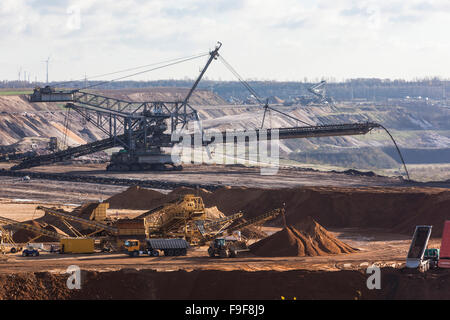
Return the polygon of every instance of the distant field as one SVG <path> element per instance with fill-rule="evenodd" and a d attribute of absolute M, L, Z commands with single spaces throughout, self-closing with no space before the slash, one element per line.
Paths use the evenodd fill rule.
<path fill-rule="evenodd" d="M 14 90 L 4 89 L 0 89 L 0 96 L 14 95 L 31 94 L 32 92 L 32 90 L 28 89 L 20 90 L 16 89 Z"/>

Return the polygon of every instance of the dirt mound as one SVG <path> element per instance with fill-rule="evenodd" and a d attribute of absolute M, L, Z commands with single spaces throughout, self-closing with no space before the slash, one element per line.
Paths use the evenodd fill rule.
<path fill-rule="evenodd" d="M 206 208 L 205 207 L 206 218 L 211 220 L 213 219 L 217 219 L 225 217 L 225 216 L 215 205 L 214 207 Z"/>
<path fill-rule="evenodd" d="M 310 217 L 307 217 L 294 226 L 289 226 L 278 232 L 264 239 L 257 242 L 250 246 L 251 252 L 258 256 L 273 257 L 278 256 L 319 256 L 333 254 L 351 253 L 358 251 L 337 239 Z"/>
<path fill-rule="evenodd" d="M 115 195 L 104 201 L 109 203 L 109 208 L 114 209 L 127 209 L 142 210 L 154 208 L 155 206 L 160 205 L 161 202 L 165 200 L 166 196 L 159 192 L 149 189 L 142 188 L 138 186 L 134 186 L 129 188 L 125 191 L 121 193 Z"/>
<path fill-rule="evenodd" d="M 31 231 L 24 229 L 19 229 L 13 233 L 13 240 L 17 243 L 26 243 L 33 239 L 37 237 L 37 234 Z M 46 223 L 41 223 L 35 220 L 31 220 L 26 223 L 42 229 L 43 229 L 58 233 L 62 235 L 67 236 L 67 234 L 57 227 L 53 225 Z M 38 238 L 33 242 L 53 242 L 57 241 L 57 239 L 50 237 L 42 236 Z"/>
<path fill-rule="evenodd" d="M 434 226 L 432 237 L 438 237 L 442 235 L 443 222 L 450 219 L 450 191 L 438 188 L 400 188 L 378 187 L 344 188 L 328 187 L 307 187 L 276 189 L 241 188 L 235 187 L 231 188 L 220 188 L 211 193 L 202 195 L 206 206 L 217 206 L 219 210 L 228 215 L 241 211 L 248 219 L 285 205 L 287 225 L 294 225 L 307 216 L 311 216 L 319 223 L 327 227 L 341 228 L 345 227 L 376 228 L 407 234 L 412 234 L 417 224 L 429 224 Z M 267 224 L 277 226 L 282 226 L 282 218 L 278 218 Z"/>
<path fill-rule="evenodd" d="M 267 237 L 268 235 L 267 233 L 259 229 L 258 227 L 250 225 L 250 226 L 245 227 L 240 230 L 242 235 L 246 238 L 249 239 L 262 239 Z M 241 219 L 244 221 L 246 221 L 246 219 Z"/>
<path fill-rule="evenodd" d="M 5 300 L 42 300 L 67 299 L 70 297 L 71 293 L 64 280 L 65 277 L 60 275 L 56 275 L 46 272 L 39 273 L 23 274 L 0 275 L 0 299 Z"/>
<path fill-rule="evenodd" d="M 262 299 L 279 300 L 282 296 L 291 301 L 294 297 L 298 300 L 323 299 L 441 299 L 450 299 L 450 286 L 443 285 L 450 280 L 449 270 L 430 271 L 425 274 L 418 274 L 412 277 L 398 269 L 382 268 L 381 290 L 369 290 L 366 284 L 368 275 L 362 270 L 348 270 L 331 272 L 298 270 L 288 271 L 229 271 L 207 270 L 160 272 L 148 270 L 125 269 L 118 271 L 102 272 L 82 271 L 82 279 L 81 290 L 69 290 L 66 285 L 68 275 L 44 272 L 40 273 L 0 275 L 0 299 L 161 299 L 165 300 L 174 299 L 184 300 L 191 299 L 201 300 L 210 299 L 258 300 Z"/>
<path fill-rule="evenodd" d="M 348 188 L 324 187 L 303 187 L 287 189 L 265 189 L 238 187 L 228 187 L 220 188 L 212 192 L 201 189 L 184 188 L 178 188 L 166 195 L 156 191 L 142 188 L 133 187 L 122 193 L 114 196 L 107 200 L 112 208 L 151 209 L 177 199 L 183 194 L 192 193 L 202 197 L 206 207 L 215 207 L 226 215 L 230 215 L 240 211 L 244 213 L 246 219 L 252 218 L 274 209 L 282 207 L 285 203 L 287 225 L 294 225 L 307 216 L 311 216 L 319 223 L 327 227 L 341 228 L 346 227 L 369 228 L 378 228 L 406 234 L 412 234 L 416 225 L 421 224 L 434 225 L 432 237 L 438 237 L 442 235 L 443 222 L 450 219 L 450 190 L 435 188 L 419 188 L 415 187 L 405 188 L 374 187 Z M 276 218 L 267 225 L 281 226 L 281 217 Z"/>
<path fill-rule="evenodd" d="M 77 207 L 73 210 L 72 214 L 78 217 L 86 219 L 89 219 L 93 211 L 94 210 L 98 207 L 99 203 L 100 202 L 87 202 L 78 207 Z"/>

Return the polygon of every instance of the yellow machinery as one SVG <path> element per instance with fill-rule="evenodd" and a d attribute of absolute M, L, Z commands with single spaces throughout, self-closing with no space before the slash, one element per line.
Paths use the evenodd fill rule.
<path fill-rule="evenodd" d="M 55 216 L 59 218 L 64 222 L 74 234 L 75 236 L 80 237 L 84 236 L 77 230 L 69 225 L 68 221 L 76 222 L 96 230 L 86 236 L 91 236 L 97 233 L 100 233 L 104 231 L 108 233 L 114 235 L 118 234 L 118 229 L 104 223 L 93 220 L 89 220 L 75 216 L 70 213 L 63 210 L 59 210 L 54 208 L 50 208 L 42 206 L 38 206 L 35 210 L 42 210 L 48 214 Z"/>
<path fill-rule="evenodd" d="M 251 225 L 260 224 L 275 217 L 280 213 L 278 209 L 238 224 L 232 225 L 237 219 L 244 217 L 242 213 L 237 213 L 233 215 L 217 219 L 206 219 L 205 207 L 202 198 L 188 193 L 177 200 L 154 209 L 134 219 L 120 219 L 113 222 L 105 223 L 107 205 L 97 207 L 98 212 L 91 215 L 91 219 L 84 219 L 58 209 L 39 206 L 37 209 L 43 210 L 47 213 L 59 217 L 69 227 L 69 221 L 79 223 L 90 228 L 89 234 L 84 235 L 74 228 L 70 228 L 76 237 L 72 242 L 76 243 L 75 239 L 94 238 L 99 243 L 101 250 L 115 251 L 122 247 L 125 241 L 138 241 L 138 246 L 143 246 L 139 241 L 157 239 L 182 238 L 192 245 L 201 245 L 208 241 L 213 239 L 222 234 L 231 232 Z M 65 251 L 70 250 L 65 247 Z"/>
<path fill-rule="evenodd" d="M 105 221 L 107 218 L 107 213 L 106 215 L 107 210 L 109 207 L 109 203 L 105 202 L 100 202 L 93 210 L 90 216 L 90 220 L 99 221 Z"/>
<path fill-rule="evenodd" d="M 153 212 L 148 216 L 144 218 L 144 222 L 146 233 L 148 238 L 159 237 L 183 237 L 188 241 L 199 235 L 198 229 L 195 225 L 195 221 L 205 220 L 206 216 L 205 211 L 205 207 L 202 198 L 191 194 L 184 195 L 184 197 L 173 203 L 168 204 Z"/>
<path fill-rule="evenodd" d="M 128 254 L 129 254 L 132 252 L 133 252 L 141 250 L 141 243 L 139 240 L 133 239 L 129 239 L 125 241 L 124 240 L 124 245 L 126 249 Z"/>
<path fill-rule="evenodd" d="M 124 242 L 124 245 L 128 254 L 132 257 L 136 257 L 142 254 L 146 254 L 150 256 L 156 257 L 160 255 L 160 252 L 163 252 L 165 256 L 185 256 L 189 247 L 189 243 L 184 239 L 180 238 L 153 238 L 149 239 L 145 239 L 144 241 L 140 241 L 135 239 L 128 240 Z"/>
<path fill-rule="evenodd" d="M 5 224 L 14 228 L 19 229 L 23 229 L 31 231 L 37 234 L 37 236 L 32 240 L 35 240 L 40 237 L 43 236 L 47 236 L 56 239 L 60 239 L 64 236 L 60 234 L 49 230 L 48 230 L 29 224 L 17 221 L 4 217 L 0 216 L 0 223 Z"/>
<path fill-rule="evenodd" d="M 11 253 L 15 253 L 22 250 L 22 247 L 18 246 L 14 241 L 12 237 L 10 232 L 6 230 L 1 226 L 0 227 L 0 253 L 4 254 L 9 252 Z"/>
<path fill-rule="evenodd" d="M 61 238 L 60 241 L 61 249 L 60 253 L 93 253 L 94 251 L 94 239 L 92 238 Z"/>

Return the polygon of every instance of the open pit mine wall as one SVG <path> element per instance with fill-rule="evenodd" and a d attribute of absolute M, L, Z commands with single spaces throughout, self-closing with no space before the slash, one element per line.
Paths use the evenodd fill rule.
<path fill-rule="evenodd" d="M 367 276 L 364 270 L 329 271 L 313 271 L 297 270 L 280 272 L 276 271 L 229 271 L 207 270 L 160 272 L 148 270 L 125 269 L 118 271 L 102 272 L 82 271 L 81 290 L 68 290 L 66 283 L 68 275 L 44 272 L 0 275 L 0 299 L 165 299 L 257 299 L 280 300 L 282 296 L 289 300 L 317 299 L 450 299 L 450 287 L 441 285 L 450 281 L 450 272 L 440 272 L 415 275 L 412 277 L 399 269 L 383 268 L 382 273 L 380 290 L 369 290 L 366 283 Z"/>

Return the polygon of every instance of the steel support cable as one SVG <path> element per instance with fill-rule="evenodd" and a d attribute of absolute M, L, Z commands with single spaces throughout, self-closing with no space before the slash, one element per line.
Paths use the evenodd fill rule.
<path fill-rule="evenodd" d="M 383 126 L 384 125 L 379 124 L 380 127 L 385 130 L 385 131 L 389 136 L 394 144 L 394 145 L 396 148 L 403 165 L 405 171 L 407 176 L 408 180 L 411 180 L 409 174 L 408 170 L 407 169 L 406 164 L 403 157 L 399 147 L 398 146 L 395 140 L 391 134 L 388 130 L 388 129 Z"/>
<path fill-rule="evenodd" d="M 267 109 L 270 109 L 283 115 L 296 121 L 298 121 L 305 124 L 309 126 L 313 126 L 313 124 L 308 123 L 297 118 L 280 111 L 274 108 L 269 106 L 268 103 L 263 103 L 256 92 L 239 74 L 220 54 L 219 58 L 230 71 L 230 72 L 234 74 L 238 79 L 257 100 L 261 105 L 264 105 L 265 111 L 264 110 L 263 121 L 262 126 L 263 126 Z"/>
<path fill-rule="evenodd" d="M 210 53 L 206 53 L 208 54 L 203 54 L 187 58 L 182 60 L 178 60 L 164 65 L 149 69 L 145 70 L 135 73 L 117 78 L 111 80 L 105 81 L 95 84 L 79 89 L 80 90 L 88 89 L 94 87 L 105 84 L 120 80 L 138 75 L 160 69 L 178 64 L 189 61 L 206 56 Z"/>
<path fill-rule="evenodd" d="M 249 85 L 247 81 L 245 81 L 233 67 L 221 56 L 223 55 L 219 55 L 219 58 L 229 70 L 246 88 L 257 100 L 260 104 L 264 104 L 259 97 L 255 90 Z"/>
<path fill-rule="evenodd" d="M 129 68 L 116 71 L 107 73 L 84 78 L 76 80 L 65 81 L 54 84 L 51 86 L 55 87 L 59 85 L 67 84 L 75 82 L 78 82 L 86 80 L 91 79 L 107 76 L 121 73 L 140 69 L 152 66 L 154 66 L 162 64 L 171 63 L 180 60 L 184 60 L 190 58 L 198 57 L 207 55 L 209 53 L 202 53 L 200 54 L 182 57 L 174 59 L 167 60 L 155 63 Z"/>
<path fill-rule="evenodd" d="M 67 108 L 67 111 L 65 119 L 64 126 L 63 146 L 65 147 L 67 146 L 68 148 L 67 137 L 67 136 L 69 128 L 69 118 L 70 108 Z"/>
<path fill-rule="evenodd" d="M 313 127 L 311 126 L 315 126 L 314 125 L 301 120 L 288 114 L 278 110 L 272 107 L 268 106 L 267 108 L 269 108 L 269 109 L 279 113 L 287 117 L 292 119 L 293 120 L 301 122 L 307 125 Z"/>
<path fill-rule="evenodd" d="M 263 128 L 267 111 L 268 109 L 268 101 L 265 102 L 267 103 L 263 103 L 256 92 L 239 74 L 222 56 L 218 56 L 224 64 L 229 70 L 241 83 L 255 98 L 262 105 L 264 105 L 264 110 L 263 117 L 261 125 L 261 129 Z"/>

